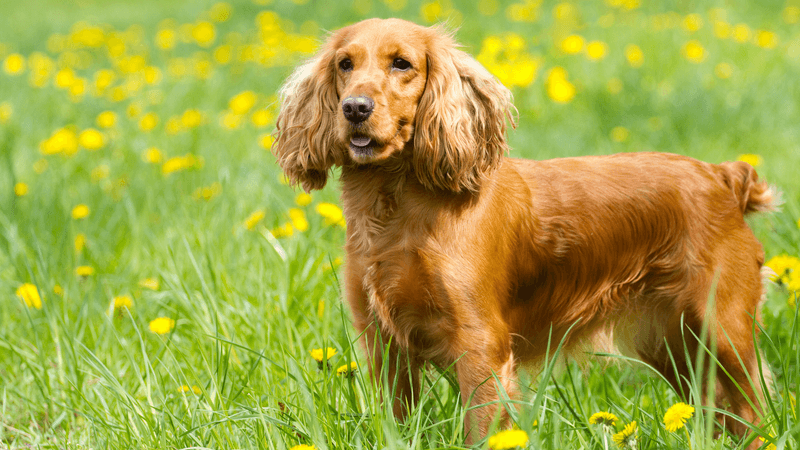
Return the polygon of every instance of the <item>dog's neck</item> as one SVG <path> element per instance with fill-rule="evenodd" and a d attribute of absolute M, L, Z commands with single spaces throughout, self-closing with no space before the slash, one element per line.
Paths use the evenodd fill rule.
<path fill-rule="evenodd" d="M 368 252 L 377 236 L 383 228 L 385 224 L 394 214 L 398 206 L 398 200 L 408 181 L 408 172 L 394 167 L 386 167 L 379 165 L 349 165 L 343 167 L 341 177 L 343 211 L 348 224 L 348 245 L 354 245 L 360 252 Z"/>

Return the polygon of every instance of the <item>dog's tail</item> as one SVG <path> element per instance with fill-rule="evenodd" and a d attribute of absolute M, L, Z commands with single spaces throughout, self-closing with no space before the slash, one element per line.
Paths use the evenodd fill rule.
<path fill-rule="evenodd" d="M 731 190 L 741 209 L 744 214 L 755 212 L 770 211 L 774 211 L 779 203 L 779 193 L 772 187 L 763 181 L 758 181 L 758 176 L 755 170 L 750 164 L 740 161 L 726 162 L 720 164 L 722 171 L 722 175 L 725 182 Z"/>

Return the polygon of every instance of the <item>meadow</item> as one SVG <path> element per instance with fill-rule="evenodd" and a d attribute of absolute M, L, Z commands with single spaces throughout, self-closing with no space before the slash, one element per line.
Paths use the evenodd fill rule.
<path fill-rule="evenodd" d="M 466 49 L 513 91 L 520 118 L 518 128 L 509 132 L 513 156 L 537 159 L 618 152 L 659 151 L 684 154 L 707 161 L 745 160 L 783 193 L 781 210 L 750 220 L 774 272 L 763 309 L 762 361 L 774 375 L 764 419 L 750 439 L 770 449 L 800 448 L 800 356 L 796 293 L 800 280 L 800 3 L 780 0 L 703 2 L 622 0 L 547 2 L 542 1 L 362 0 L 339 3 L 310 0 L 164 1 L 78 0 L 30 0 L 0 6 L 0 449 L 235 448 L 274 449 L 420 449 L 463 448 L 463 413 L 452 370 L 428 367 L 421 400 L 405 422 L 397 422 L 366 374 L 366 361 L 341 299 L 340 269 L 346 225 L 339 207 L 336 181 L 310 195 L 288 185 L 269 150 L 280 104 L 275 92 L 295 65 L 312 55 L 327 32 L 368 17 L 399 17 L 423 24 L 446 23 Z M 666 412 L 683 400 L 645 365 L 599 354 L 584 364 L 544 365 L 541 373 L 523 373 L 523 399 L 514 414 L 515 430 L 480 443 L 479 448 L 538 448 L 739 449 L 749 445 L 715 425 L 715 410 L 695 403 Z"/>

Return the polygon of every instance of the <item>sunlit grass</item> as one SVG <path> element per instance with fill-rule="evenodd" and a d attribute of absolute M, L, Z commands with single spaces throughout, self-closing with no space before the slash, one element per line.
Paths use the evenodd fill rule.
<path fill-rule="evenodd" d="M 445 21 L 468 51 L 513 90 L 521 124 L 510 135 L 513 156 L 539 158 L 649 150 L 682 153 L 712 162 L 742 158 L 784 193 L 782 211 L 751 220 L 776 276 L 764 305 L 761 347 L 776 384 L 757 438 L 781 448 L 797 448 L 799 355 L 796 289 L 800 288 L 800 127 L 800 34 L 800 9 L 791 5 L 743 2 L 711 3 L 688 11 L 685 3 L 622 1 L 559 3 L 481 1 L 475 2 L 376 0 L 344 4 L 256 0 L 251 2 L 56 2 L 40 0 L 2 5 L 0 41 L 0 448 L 296 448 L 447 448 L 463 446 L 463 412 L 452 370 L 427 367 L 421 401 L 402 424 L 392 418 L 388 389 L 376 390 L 366 372 L 367 364 L 342 303 L 339 274 L 345 230 L 335 182 L 321 192 L 304 195 L 287 186 L 269 150 L 278 109 L 276 90 L 294 66 L 313 53 L 325 32 L 367 17 L 399 16 L 425 25 Z M 682 399 L 641 363 L 617 364 L 618 357 L 600 356 L 582 366 L 558 364 L 555 356 L 537 373 L 521 373 L 523 398 L 512 412 L 518 432 L 491 441 L 497 447 L 527 440 L 529 448 L 609 448 L 635 439 L 637 448 L 744 448 L 714 424 L 714 412 L 689 399 L 694 411 L 679 430 L 667 431 L 664 413 Z M 619 419 L 602 425 L 589 420 L 600 411 Z M 701 380 L 690 380 L 697 395 Z"/>

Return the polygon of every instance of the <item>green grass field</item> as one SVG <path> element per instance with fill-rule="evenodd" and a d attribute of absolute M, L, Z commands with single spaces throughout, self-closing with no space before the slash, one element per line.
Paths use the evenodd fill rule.
<path fill-rule="evenodd" d="M 782 211 L 753 218 L 752 225 L 780 279 L 768 287 L 760 345 L 774 376 L 774 388 L 759 432 L 768 448 L 800 449 L 800 412 L 796 407 L 800 378 L 799 320 L 792 290 L 800 287 L 800 3 L 777 1 L 710 1 L 695 9 L 692 2 L 623 0 L 552 2 L 358 0 L 351 4 L 305 0 L 200 1 L 34 0 L 2 4 L 0 18 L 0 449 L 203 448 L 430 449 L 463 447 L 462 410 L 452 371 L 429 369 L 422 401 L 403 424 L 396 422 L 366 375 L 366 362 L 342 302 L 339 273 L 344 237 L 335 182 L 307 197 L 285 183 L 269 147 L 279 105 L 275 92 L 294 66 L 311 55 L 327 31 L 369 17 L 400 17 L 424 24 L 446 21 L 466 48 L 513 90 L 521 121 L 510 135 L 512 155 L 536 159 L 645 150 L 680 153 L 711 162 L 741 158 L 757 166 L 758 173 L 783 192 Z M 541 374 L 523 373 L 523 397 L 514 421 L 534 449 L 615 448 L 611 436 L 635 421 L 628 448 L 733 449 L 747 446 L 714 424 L 714 411 L 698 405 L 683 429 L 667 432 L 663 419 L 667 408 L 681 400 L 666 383 L 641 364 L 615 364 L 615 358 L 598 356 L 581 367 L 573 363 Z M 604 410 L 617 416 L 614 426 L 589 424 L 590 415 Z M 336 351 L 326 366 L 316 364 L 310 351 L 330 347 Z M 353 361 L 359 366 L 350 376 L 336 371 Z"/>

